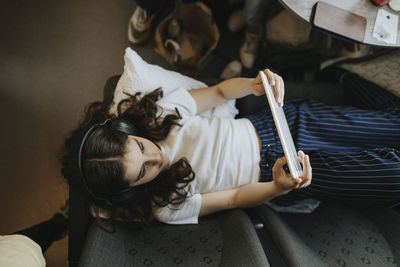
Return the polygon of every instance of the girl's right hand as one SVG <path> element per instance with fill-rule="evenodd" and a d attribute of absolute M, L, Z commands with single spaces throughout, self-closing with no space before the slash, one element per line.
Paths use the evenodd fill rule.
<path fill-rule="evenodd" d="M 279 107 L 283 106 L 285 90 L 284 86 L 284 82 L 281 76 L 273 72 L 268 69 L 264 69 L 263 71 L 267 77 L 268 81 L 272 88 L 273 88 L 274 92 L 275 99 Z M 261 78 L 262 77 L 258 74 L 256 78 L 253 80 L 252 85 L 252 90 L 253 94 L 257 96 L 265 94 L 265 91 Z"/>
<path fill-rule="evenodd" d="M 312 170 L 309 158 L 309 156 L 304 154 L 301 150 L 298 153 L 298 157 L 303 167 L 303 174 L 299 178 L 293 179 L 289 173 L 288 175 L 282 167 L 287 164 L 286 158 L 284 157 L 278 159 L 274 165 L 272 170 L 273 178 L 273 183 L 284 195 L 294 189 L 306 187 L 306 186 L 310 185 L 312 178 Z"/>

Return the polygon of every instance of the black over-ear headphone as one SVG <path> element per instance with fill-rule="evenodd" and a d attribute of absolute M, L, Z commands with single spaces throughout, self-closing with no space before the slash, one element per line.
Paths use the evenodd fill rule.
<path fill-rule="evenodd" d="M 101 197 L 96 195 L 89 189 L 83 169 L 82 162 L 82 154 L 84 146 L 86 141 L 93 132 L 99 127 L 109 124 L 114 129 L 129 135 L 133 135 L 137 136 L 138 132 L 134 125 L 126 120 L 122 119 L 108 119 L 103 122 L 95 124 L 90 127 L 85 134 L 83 138 L 79 149 L 78 160 L 78 165 L 82 180 L 85 188 L 90 195 L 95 199 L 105 201 L 107 204 L 112 205 L 123 206 L 133 202 L 137 188 L 128 186 L 128 187 L 116 193 L 114 193 L 106 197 Z"/>

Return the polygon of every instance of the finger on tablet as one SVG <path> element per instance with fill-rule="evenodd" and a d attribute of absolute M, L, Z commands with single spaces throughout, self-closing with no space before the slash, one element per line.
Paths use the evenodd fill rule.
<path fill-rule="evenodd" d="M 271 86 L 275 86 L 276 82 L 275 84 L 274 73 L 269 70 L 270 69 L 265 69 L 264 72 L 266 75 Z"/>

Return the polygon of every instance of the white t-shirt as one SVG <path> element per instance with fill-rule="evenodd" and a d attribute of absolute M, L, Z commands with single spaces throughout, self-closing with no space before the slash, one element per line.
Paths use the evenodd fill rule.
<path fill-rule="evenodd" d="M 204 118 L 196 115 L 197 109 L 196 102 L 186 89 L 178 89 L 158 102 L 166 114 L 174 112 L 176 107 L 182 118 L 180 122 L 182 127 L 174 126 L 170 131 L 166 139 L 159 143 L 162 151 L 166 153 L 171 164 L 183 157 L 187 158 L 195 174 L 195 178 L 188 186 L 188 197 L 180 207 L 170 206 L 154 209 L 154 214 L 157 220 L 172 224 L 178 224 L 197 223 L 201 204 L 201 194 L 210 192 L 226 190 L 239 187 L 248 184 L 258 182 L 260 154 L 258 141 L 255 129 L 248 119 L 233 119 L 213 117 Z"/>

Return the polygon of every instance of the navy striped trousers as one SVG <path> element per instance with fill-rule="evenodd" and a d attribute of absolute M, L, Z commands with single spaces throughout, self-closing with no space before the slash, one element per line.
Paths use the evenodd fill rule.
<path fill-rule="evenodd" d="M 352 74 L 345 74 L 343 81 L 343 85 L 353 99 L 356 107 L 338 106 L 330 106 L 314 100 L 298 100 L 285 102 L 284 109 L 288 123 L 297 149 L 302 150 L 310 156 L 310 160 L 313 171 L 313 179 L 311 185 L 303 189 L 293 190 L 288 194 L 275 199 L 283 204 L 293 199 L 306 198 L 313 198 L 324 201 L 345 201 L 357 204 L 369 204 L 378 203 L 388 205 L 397 205 L 400 201 L 400 99 L 387 91 Z M 260 167 L 262 181 L 272 181 L 272 168 L 277 158 L 284 156 L 270 110 L 267 107 L 264 111 L 247 117 L 254 125 L 262 141 L 262 146 Z"/>

